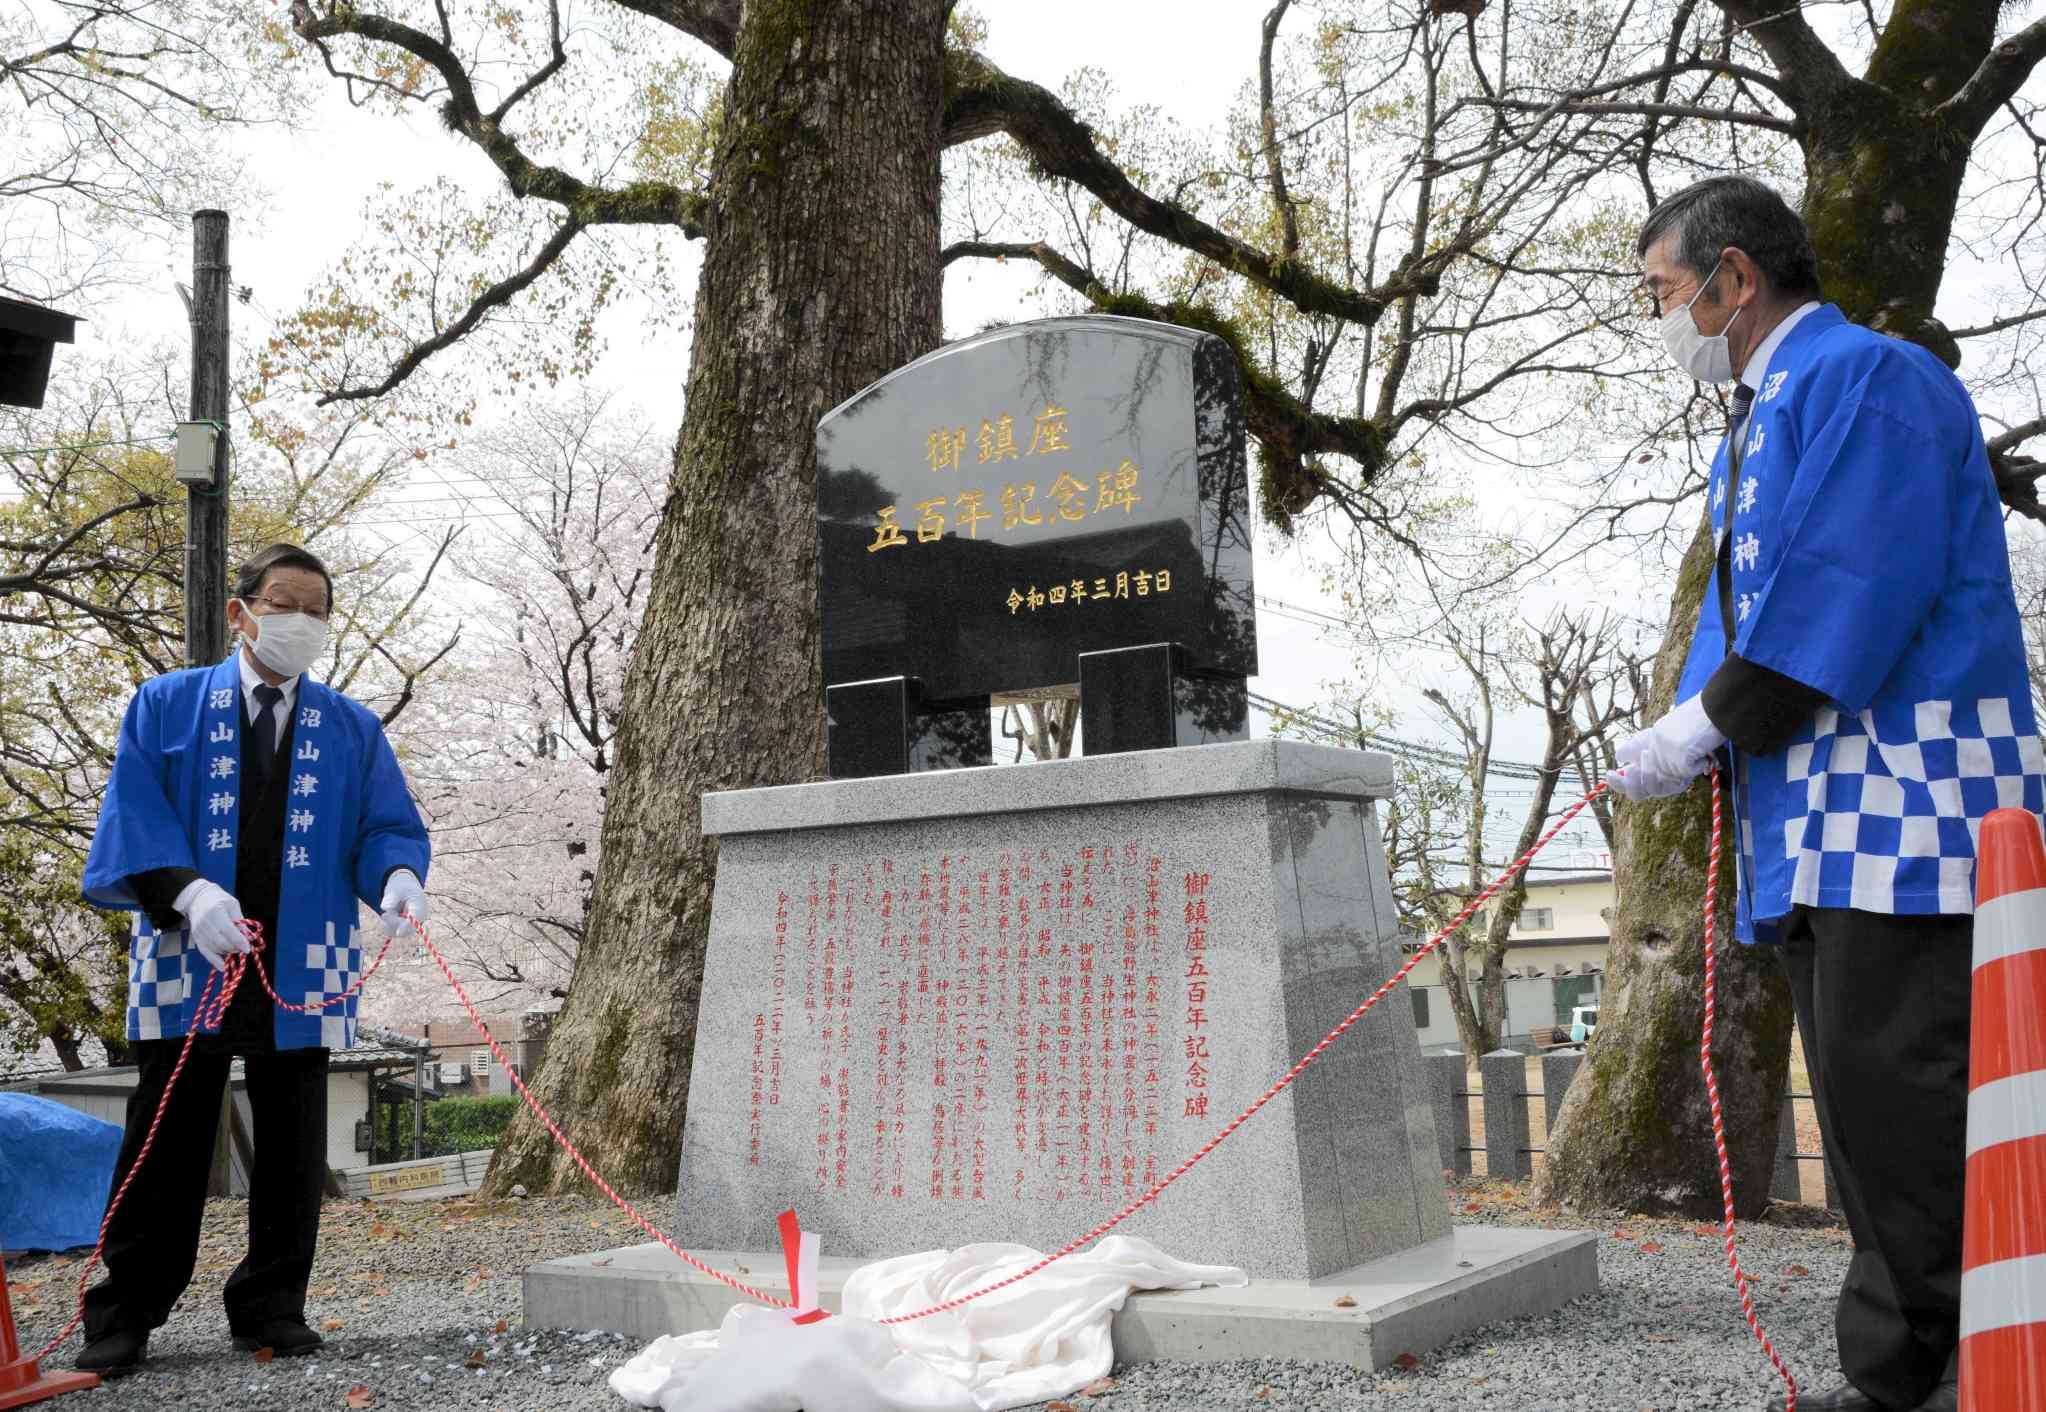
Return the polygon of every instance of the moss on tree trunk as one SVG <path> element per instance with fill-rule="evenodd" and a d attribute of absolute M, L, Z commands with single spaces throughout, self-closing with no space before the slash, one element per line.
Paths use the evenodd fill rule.
<path fill-rule="evenodd" d="M 1708 785 L 1668 799 L 1624 804 L 1617 810 L 1616 853 L 1617 914 L 1597 1035 L 1559 1114 L 1536 1185 L 1536 1199 L 1580 1208 L 1715 1217 L 1721 1210 L 1718 1169 L 1699 1054 L 1705 956 L 1703 912 L 1711 831 Z M 1717 905 L 1716 1070 L 1726 1124 L 1737 1212 L 1753 1216 L 1767 1204 L 1787 1064 L 1791 1009 L 1787 981 L 1774 950 L 1742 946 L 1731 939 L 1734 902 L 1733 821 L 1729 798 Z M 1651 715 L 1670 707 L 1711 572 L 1714 547 L 1708 522 L 1701 524 L 1680 571 L 1668 629 L 1653 672 Z"/>
<path fill-rule="evenodd" d="M 939 340 L 938 166 L 944 0 L 757 0 L 744 8 L 712 185 L 686 407 L 643 626 L 628 674 L 590 929 L 537 1086 L 539 1099 L 573 1118 L 573 1135 L 599 1171 L 630 1190 L 668 1190 L 675 1184 L 716 864 L 716 845 L 700 833 L 700 793 L 813 779 L 822 771 L 822 726 L 814 568 L 815 424 L 830 407 Z M 489 1188 L 569 1189 L 583 1179 L 528 1114 L 497 1148 Z"/>

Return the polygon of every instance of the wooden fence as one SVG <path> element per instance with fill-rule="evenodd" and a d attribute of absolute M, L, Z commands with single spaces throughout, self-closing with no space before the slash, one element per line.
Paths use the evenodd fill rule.
<path fill-rule="evenodd" d="M 1526 1089 L 1528 1055 L 1505 1049 L 1479 1058 L 1480 1090 L 1467 1087 L 1467 1067 L 1462 1054 L 1427 1056 L 1423 1061 L 1433 1103 L 1442 1168 L 1460 1177 L 1471 1175 L 1473 1152 L 1484 1152 L 1488 1176 L 1528 1178 L 1541 1149 L 1531 1146 L 1531 1104 L 1542 1102 L 1546 1131 L 1552 1131 L 1566 1091 L 1585 1060 L 1582 1052 L 1541 1055 L 1542 1088 Z M 1798 1152 L 1794 1102 L 1810 1101 L 1810 1094 L 1787 1092 L 1783 1097 L 1771 1197 L 1792 1201 L 1801 1200 L 1800 1162 L 1821 1162 L 1825 1206 L 1837 1212 L 1840 1208 L 1831 1168 L 1821 1153 Z M 1482 1097 L 1483 1145 L 1473 1145 L 1470 1098 Z"/>

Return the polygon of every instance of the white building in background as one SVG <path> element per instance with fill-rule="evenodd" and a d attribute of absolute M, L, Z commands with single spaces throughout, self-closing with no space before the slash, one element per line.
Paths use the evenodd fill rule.
<path fill-rule="evenodd" d="M 371 1165 L 371 1123 L 409 1095 L 414 1059 L 408 1050 L 367 1045 L 333 1052 L 329 1060 L 327 1163 L 336 1172 L 357 1171 Z M 0 1091 L 33 1094 L 118 1126 L 124 1125 L 127 1102 L 137 1083 L 136 1067 L 101 1065 L 71 1072 L 38 1056 L 27 1056 L 0 1066 Z M 229 1085 L 244 1134 L 253 1132 L 241 1059 L 231 1063 Z M 229 1145 L 228 1195 L 246 1196 L 248 1172 L 244 1153 Z M 403 1135 L 409 1137 L 411 1126 L 409 1105 L 398 1116 Z M 429 1084 L 428 1096 L 439 1097 Z"/>
<path fill-rule="evenodd" d="M 1505 1040 L 1507 1046 L 1532 1050 L 1554 1027 L 1568 1028 L 1575 1008 L 1598 1003 L 1608 962 L 1615 891 L 1612 872 L 1598 871 L 1529 879 L 1527 900 L 1509 938 L 1506 958 L 1508 1017 Z M 1421 960 L 1410 978 L 1416 1025 L 1424 1053 L 1453 1052 L 1460 1042 L 1444 985 L 1440 950 Z M 1485 926 L 1489 908 L 1473 915 L 1473 927 Z M 1422 943 L 1409 940 L 1402 948 L 1411 952 Z"/>

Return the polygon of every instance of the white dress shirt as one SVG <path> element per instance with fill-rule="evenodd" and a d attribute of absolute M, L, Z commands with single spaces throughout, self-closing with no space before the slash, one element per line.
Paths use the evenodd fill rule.
<path fill-rule="evenodd" d="M 245 722 L 252 722 L 260 706 L 254 694 L 256 687 L 267 684 L 258 673 L 249 648 L 245 645 L 237 649 L 244 709 L 243 718 Z M 284 723 L 289 720 L 300 678 L 292 677 L 277 687 L 282 693 L 282 699 L 276 703 L 276 714 L 273 720 L 273 743 L 281 743 L 284 735 Z"/>
<path fill-rule="evenodd" d="M 1797 324 L 1810 313 L 1822 307 L 1818 301 L 1808 301 L 1782 319 L 1753 351 L 1742 372 L 1740 382 L 1756 392 L 1761 390 L 1770 360 L 1779 346 Z"/>

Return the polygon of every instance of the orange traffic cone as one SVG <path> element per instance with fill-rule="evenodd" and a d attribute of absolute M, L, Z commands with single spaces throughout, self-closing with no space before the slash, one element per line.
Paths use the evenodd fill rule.
<path fill-rule="evenodd" d="M 1968 1117 L 1959 1389 L 1962 1412 L 2046 1412 L 2046 851 L 2037 817 L 2025 810 L 2004 807 L 1987 815 L 1979 833 Z"/>
<path fill-rule="evenodd" d="M 0 1261 L 0 1409 L 17 1408 L 68 1392 L 90 1389 L 99 1385 L 100 1378 L 94 1374 L 73 1372 L 41 1373 L 38 1360 L 21 1356 L 7 1288 L 4 1261 Z"/>

